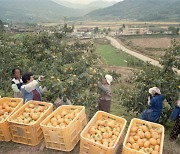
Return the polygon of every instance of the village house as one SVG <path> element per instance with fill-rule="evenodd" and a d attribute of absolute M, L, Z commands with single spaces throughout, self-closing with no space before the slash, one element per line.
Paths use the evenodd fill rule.
<path fill-rule="evenodd" d="M 78 28 L 74 30 L 74 32 L 85 33 L 89 33 L 89 32 L 93 33 L 94 32 L 94 28 L 82 27 L 80 28 Z"/>
<path fill-rule="evenodd" d="M 124 28 L 122 32 L 122 35 L 141 35 L 148 34 L 149 33 L 149 29 L 146 27 L 139 28 L 135 27 L 131 28 L 133 27 L 128 27 L 128 26 Z"/>

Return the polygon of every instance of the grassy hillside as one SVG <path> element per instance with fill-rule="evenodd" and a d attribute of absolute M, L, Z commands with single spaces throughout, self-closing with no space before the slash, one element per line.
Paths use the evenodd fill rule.
<path fill-rule="evenodd" d="M 49 22 L 47 21 L 53 22 L 57 22 L 63 18 L 64 16 L 68 17 L 75 18 L 82 16 L 96 9 L 103 8 L 113 5 L 115 2 L 107 2 L 101 1 L 93 2 L 87 5 L 76 4 L 70 3 L 66 1 L 56 0 L 0 0 L 0 17 L 3 21 L 28 22 Z"/>
<path fill-rule="evenodd" d="M 180 21 L 180 1 L 178 0 L 131 0 L 125 0 L 121 2 L 120 2 L 109 7 L 104 9 L 94 11 L 88 14 L 86 17 L 88 17 L 92 19 L 111 19 L 116 18 L 133 20 L 146 21 Z"/>
<path fill-rule="evenodd" d="M 0 19 L 2 19 L 4 21 L 9 21 L 26 22 L 28 21 L 33 22 L 42 21 L 40 22 L 47 21 L 58 21 L 64 17 L 65 16 L 69 17 L 70 16 L 78 16 L 82 13 L 80 11 L 75 9 L 71 9 L 67 7 L 60 5 L 50 0 L 6 0 L 0 0 Z"/>

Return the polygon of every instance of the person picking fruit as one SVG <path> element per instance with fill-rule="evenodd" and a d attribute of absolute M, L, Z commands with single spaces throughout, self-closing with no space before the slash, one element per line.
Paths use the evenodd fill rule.
<path fill-rule="evenodd" d="M 23 84 L 21 88 L 21 93 L 22 91 L 24 101 L 25 103 L 29 101 L 30 100 L 40 101 L 42 100 L 41 93 L 42 93 L 39 86 L 39 82 L 43 81 L 45 77 L 43 76 L 41 76 L 37 79 L 39 80 L 34 80 L 33 75 L 32 73 L 28 72 L 29 73 L 25 73 L 22 77 Z"/>
<path fill-rule="evenodd" d="M 170 141 L 175 141 L 178 137 L 178 136 L 180 133 L 180 98 L 177 102 L 177 104 L 174 109 L 172 113 L 171 114 L 170 118 L 171 120 L 175 120 L 176 121 L 174 126 L 171 132 L 170 137 Z"/>
<path fill-rule="evenodd" d="M 14 68 L 12 71 L 12 73 L 14 77 L 12 80 L 12 86 L 11 86 L 14 93 L 14 98 L 22 98 L 23 97 L 20 89 L 23 83 L 22 78 L 21 80 L 21 76 L 20 69 L 18 68 Z"/>
<path fill-rule="evenodd" d="M 150 108 L 142 112 L 141 116 L 140 114 L 140 119 L 152 122 L 158 122 L 159 119 L 162 113 L 163 105 L 164 97 L 161 93 L 159 88 L 155 87 L 149 89 L 150 96 L 148 98 L 148 105 L 150 105 Z"/>
<path fill-rule="evenodd" d="M 98 83 L 98 88 L 100 89 L 100 93 L 98 106 L 98 110 L 104 111 L 109 113 L 110 111 L 111 102 L 112 96 L 111 87 L 110 87 L 112 80 L 113 82 L 113 77 L 110 75 L 105 75 L 105 78 L 102 79 L 102 83 Z"/>

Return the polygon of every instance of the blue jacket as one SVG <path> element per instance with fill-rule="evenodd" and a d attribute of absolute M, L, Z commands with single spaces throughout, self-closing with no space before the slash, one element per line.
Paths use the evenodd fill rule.
<path fill-rule="evenodd" d="M 161 116 L 163 107 L 164 96 L 162 95 L 156 95 L 152 97 L 150 101 L 150 110 L 151 110 L 153 111 L 149 113 L 150 122 L 151 120 L 152 122 L 155 121 Z"/>
<path fill-rule="evenodd" d="M 174 120 L 178 119 L 179 116 L 180 118 L 180 107 L 179 106 L 175 106 L 170 116 L 171 121 L 172 120 Z"/>
<path fill-rule="evenodd" d="M 164 96 L 162 95 L 157 95 L 153 96 L 150 100 L 150 108 L 142 112 L 141 116 L 140 114 L 140 119 L 149 121 L 153 122 L 157 122 L 157 121 L 161 115 L 162 114 L 163 104 Z"/>
<path fill-rule="evenodd" d="M 162 95 L 156 95 L 152 97 L 150 101 L 150 109 L 151 109 L 156 112 L 162 112 L 163 106 L 164 96 Z"/>

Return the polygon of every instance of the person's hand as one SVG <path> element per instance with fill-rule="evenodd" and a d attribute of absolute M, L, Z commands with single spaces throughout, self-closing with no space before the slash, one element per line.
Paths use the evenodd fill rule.
<path fill-rule="evenodd" d="M 150 105 L 150 95 L 148 98 L 148 105 Z"/>
<path fill-rule="evenodd" d="M 43 87 L 42 91 L 45 92 L 47 92 L 48 88 L 47 90 L 47 87 Z"/>
<path fill-rule="evenodd" d="M 177 101 L 177 106 L 180 107 L 180 100 Z"/>
<path fill-rule="evenodd" d="M 44 81 L 45 80 L 45 76 L 41 76 L 43 75 L 39 76 L 38 81 Z"/>

